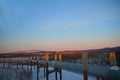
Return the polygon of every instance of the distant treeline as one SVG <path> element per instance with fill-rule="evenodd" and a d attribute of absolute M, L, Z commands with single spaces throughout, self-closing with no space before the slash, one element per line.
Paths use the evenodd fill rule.
<path fill-rule="evenodd" d="M 4 58 L 13 57 L 25 57 L 34 56 L 36 55 L 30 53 L 28 54 L 23 53 L 25 54 L 22 53 L 21 55 L 21 53 L 17 54 L 8 53 L 10 54 L 6 53 L 8 54 L 0 54 L 0 58 Z"/>

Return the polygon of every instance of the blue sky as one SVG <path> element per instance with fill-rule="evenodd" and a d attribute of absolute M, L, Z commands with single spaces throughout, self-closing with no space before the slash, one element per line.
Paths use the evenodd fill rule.
<path fill-rule="evenodd" d="M 100 48 L 116 46 L 120 46 L 120 1 L 118 0 L 1 0 L 0 3 L 0 52 L 5 52 L 23 50 L 53 50 L 76 50 L 89 49 Z"/>

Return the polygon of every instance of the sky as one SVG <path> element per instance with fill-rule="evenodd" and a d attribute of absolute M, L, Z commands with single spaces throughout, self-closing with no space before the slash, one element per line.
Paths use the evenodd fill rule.
<path fill-rule="evenodd" d="M 118 0 L 0 0 L 0 52 L 11 52 L 15 51 L 32 50 L 81 50 L 92 49 L 108 47 L 120 46 L 120 1 Z"/>

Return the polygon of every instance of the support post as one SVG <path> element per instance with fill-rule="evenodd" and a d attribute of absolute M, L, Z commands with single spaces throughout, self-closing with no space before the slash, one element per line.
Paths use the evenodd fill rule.
<path fill-rule="evenodd" d="M 61 65 L 60 63 L 59 72 L 60 76 L 60 80 L 62 80 L 62 72 Z M 59 61 L 63 62 L 62 61 L 62 54 L 59 54 Z"/>
<path fill-rule="evenodd" d="M 57 70 L 56 65 L 54 69 L 55 71 L 55 80 L 57 80 Z M 54 54 L 54 60 L 57 61 L 57 54 Z"/>
<path fill-rule="evenodd" d="M 59 72 L 60 74 L 60 80 L 62 80 L 62 70 L 61 68 Z"/>
<path fill-rule="evenodd" d="M 38 61 L 37 59 L 37 80 L 39 80 L 39 74 L 38 76 L 39 72 Z"/>
<path fill-rule="evenodd" d="M 84 80 L 88 80 L 88 74 L 87 70 L 84 70 L 83 74 L 84 72 Z"/>
<path fill-rule="evenodd" d="M 57 61 L 57 54 L 54 54 L 54 60 Z"/>
<path fill-rule="evenodd" d="M 87 69 L 88 61 L 88 57 L 86 52 L 85 52 L 83 53 L 82 54 L 82 59 L 83 69 L 83 73 L 84 77 L 83 75 L 84 79 L 84 80 L 88 80 L 88 73 Z"/>
<path fill-rule="evenodd" d="M 110 53 L 110 65 L 112 66 L 116 65 L 116 58 L 115 53 L 116 52 L 112 51 Z"/>
<path fill-rule="evenodd" d="M 57 68 L 55 68 L 55 80 L 57 80 Z"/>
<path fill-rule="evenodd" d="M 31 59 L 30 64 L 31 68 L 30 66 L 31 69 L 31 73 L 32 71 L 32 60 Z"/>
<path fill-rule="evenodd" d="M 45 55 L 46 65 L 46 80 L 48 80 L 49 76 L 48 65 L 49 55 L 47 54 Z"/>
<path fill-rule="evenodd" d="M 49 76 L 48 69 L 48 62 L 46 62 L 46 80 L 48 80 L 48 74 Z"/>

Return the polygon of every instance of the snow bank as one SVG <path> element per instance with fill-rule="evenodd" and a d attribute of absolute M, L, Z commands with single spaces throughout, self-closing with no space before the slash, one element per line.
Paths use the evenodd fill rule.
<path fill-rule="evenodd" d="M 117 71 L 120 70 L 120 68 L 117 66 L 113 66 L 109 68 L 112 70 L 113 70 Z"/>

